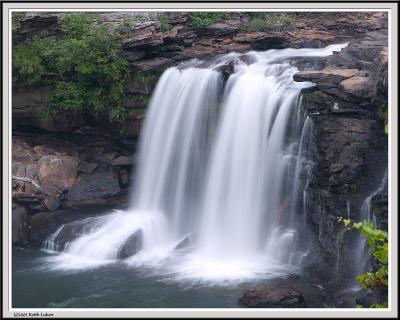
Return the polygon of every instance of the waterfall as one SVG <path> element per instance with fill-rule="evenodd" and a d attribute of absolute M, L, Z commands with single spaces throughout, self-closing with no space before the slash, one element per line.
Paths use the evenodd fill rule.
<path fill-rule="evenodd" d="M 74 268 L 72 260 L 79 259 L 77 267 L 91 263 L 107 263 L 119 259 L 128 241 L 138 241 L 130 247 L 141 247 L 130 257 L 124 257 L 126 263 L 149 261 L 164 265 L 167 259 L 176 258 L 169 266 L 183 277 L 199 277 L 203 279 L 243 278 L 271 270 L 299 267 L 308 253 L 310 240 L 305 218 L 306 210 L 307 189 L 312 167 L 312 120 L 303 114 L 301 107 L 301 90 L 314 84 L 293 82 L 293 75 L 299 70 L 291 62 L 298 58 L 328 56 L 348 45 L 341 44 L 319 49 L 296 49 L 270 50 L 265 52 L 231 53 L 206 62 L 195 60 L 166 70 L 161 77 L 154 92 L 139 143 L 139 158 L 129 209 L 124 212 L 116 212 L 97 220 L 90 231 L 67 244 L 58 263 L 63 268 Z M 66 228 L 57 230 L 48 241 L 48 248 L 57 248 L 56 241 Z M 227 65 L 233 65 L 233 72 L 226 81 L 222 76 L 221 69 Z M 69 262 L 62 265 L 63 256 Z"/>

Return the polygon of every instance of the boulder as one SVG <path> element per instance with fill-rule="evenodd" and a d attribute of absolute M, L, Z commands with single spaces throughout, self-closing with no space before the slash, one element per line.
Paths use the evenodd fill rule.
<path fill-rule="evenodd" d="M 245 307 L 258 308 L 295 308 L 304 307 L 304 299 L 302 295 L 297 291 L 289 287 L 282 286 L 258 285 L 253 289 L 251 289 L 245 292 L 243 296 L 239 299 L 239 303 Z"/>
<path fill-rule="evenodd" d="M 41 212 L 32 216 L 31 223 L 31 227 L 30 231 L 29 240 L 30 242 L 42 244 L 52 233 L 56 231 L 57 226 L 55 220 L 56 214 L 52 212 Z"/>
<path fill-rule="evenodd" d="M 134 164 L 135 163 L 135 159 L 134 155 L 130 155 L 132 156 L 120 156 L 114 159 L 109 163 L 114 166 L 130 166 Z"/>
<path fill-rule="evenodd" d="M 343 80 L 340 84 L 341 88 L 347 93 L 359 98 L 370 98 L 374 92 L 374 83 L 371 77 L 366 77 L 354 76 L 350 78 L 345 80 Z"/>
<path fill-rule="evenodd" d="M 98 164 L 96 163 L 91 163 L 86 161 L 82 161 L 79 163 L 78 170 L 78 171 L 86 173 L 92 173 L 98 166 Z"/>
<path fill-rule="evenodd" d="M 45 205 L 49 211 L 54 211 L 59 208 L 60 204 L 60 203 L 57 198 L 49 197 L 45 199 L 44 202 Z"/>
<path fill-rule="evenodd" d="M 130 236 L 129 236 L 125 243 L 121 248 L 118 253 L 117 258 L 120 259 L 125 259 L 130 257 L 134 255 L 140 251 L 143 245 L 143 233 L 141 229 L 140 229 L 136 231 Z"/>
<path fill-rule="evenodd" d="M 54 231 L 49 234 L 43 241 L 46 240 L 46 245 L 50 245 L 51 248 L 47 247 L 49 249 L 57 251 L 63 251 L 69 243 L 82 236 L 88 232 L 86 224 L 84 220 L 78 220 L 71 222 L 67 223 L 58 225 L 57 227 L 53 229 Z M 49 240 L 51 240 L 51 244 L 49 244 Z"/>
<path fill-rule="evenodd" d="M 35 159 L 35 157 L 34 153 L 31 148 L 26 142 L 21 139 L 17 137 L 13 137 L 12 146 L 12 161 L 15 162 L 19 162 L 23 164 L 33 163 Z"/>
<path fill-rule="evenodd" d="M 20 162 L 13 162 L 12 165 L 12 175 L 18 177 L 22 177 L 22 178 L 26 176 L 26 166 Z M 16 187 L 24 188 L 25 182 L 16 180 L 13 180 L 15 184 Z"/>
<path fill-rule="evenodd" d="M 53 155 L 48 155 L 40 158 L 38 162 L 38 174 L 40 183 L 43 189 L 47 192 L 51 193 L 55 193 L 57 190 L 70 188 L 75 182 L 77 174 L 78 163 L 77 159 L 70 156 L 64 155 L 57 156 Z"/>
<path fill-rule="evenodd" d="M 26 165 L 25 176 L 30 179 L 34 180 L 36 183 L 38 179 L 38 169 L 37 164 L 33 163 L 34 164 L 28 164 Z M 31 183 L 25 183 L 25 192 L 31 193 L 35 193 L 39 192 L 38 188 L 34 187 Z"/>
<path fill-rule="evenodd" d="M 26 245 L 28 242 L 28 230 L 29 222 L 30 218 L 26 211 L 23 207 L 18 207 L 12 210 L 12 244 Z"/>
<path fill-rule="evenodd" d="M 67 199 L 71 203 L 76 203 L 84 200 L 96 198 L 104 198 L 109 197 L 115 195 L 119 193 L 120 189 L 118 178 L 114 172 L 109 171 L 107 172 L 97 172 L 90 174 L 83 174 L 79 176 L 76 182 L 68 191 Z"/>
<path fill-rule="evenodd" d="M 180 249 L 184 249 L 192 245 L 193 245 L 197 238 L 195 233 L 191 233 L 187 235 L 175 246 L 175 249 L 179 250 Z"/>

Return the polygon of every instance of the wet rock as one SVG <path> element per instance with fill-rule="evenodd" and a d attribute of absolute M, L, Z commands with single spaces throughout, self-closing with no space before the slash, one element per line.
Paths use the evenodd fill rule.
<path fill-rule="evenodd" d="M 30 218 L 26 211 L 23 207 L 18 207 L 12 210 L 12 244 L 26 245 L 28 242 L 28 228 L 30 220 Z"/>
<path fill-rule="evenodd" d="M 252 308 L 297 308 L 304 307 L 304 299 L 302 295 L 298 292 L 290 287 L 280 286 L 258 285 L 253 289 L 251 289 L 245 292 L 243 296 L 239 299 L 239 303 L 244 306 Z"/>
<path fill-rule="evenodd" d="M 47 207 L 49 211 L 54 211 L 59 208 L 60 204 L 60 203 L 56 198 L 48 197 L 50 198 L 46 198 L 44 201 L 45 206 Z"/>
<path fill-rule="evenodd" d="M 92 173 L 98 166 L 98 164 L 96 163 L 92 163 L 84 161 L 79 162 L 78 171 L 86 173 Z"/>
<path fill-rule="evenodd" d="M 38 162 L 38 174 L 40 183 L 43 189 L 47 192 L 52 193 L 56 193 L 60 189 L 70 188 L 75 182 L 77 174 L 78 163 L 77 159 L 69 156 L 64 155 L 60 156 L 51 155 L 47 155 L 40 158 Z"/>
<path fill-rule="evenodd" d="M 119 182 L 121 186 L 121 187 L 125 188 L 129 186 L 130 180 L 130 178 L 129 173 L 127 169 L 123 169 L 119 171 Z"/>
<path fill-rule="evenodd" d="M 51 237 L 53 238 L 52 240 L 54 247 L 57 251 L 61 251 L 65 250 L 66 246 L 73 241 L 78 238 L 88 233 L 90 228 L 84 223 L 92 218 L 86 218 L 88 219 L 75 221 L 60 225 L 55 228 L 54 232 L 52 232 L 47 236 L 45 240 L 47 240 Z M 56 231 L 58 233 L 56 237 L 52 236 Z M 61 226 L 61 230 L 57 231 Z"/>
<path fill-rule="evenodd" d="M 184 249 L 192 245 L 196 240 L 196 234 L 192 233 L 186 236 L 176 245 L 175 249 Z"/>
<path fill-rule="evenodd" d="M 120 156 L 116 158 L 111 161 L 111 165 L 116 166 L 130 166 L 134 164 L 135 163 L 135 159 L 134 155 L 130 156 Z"/>
<path fill-rule="evenodd" d="M 361 306 L 365 308 L 370 308 L 371 305 L 376 304 L 381 304 L 385 301 L 387 301 L 388 296 L 388 292 L 387 288 L 381 287 L 377 287 L 372 290 L 370 289 L 360 289 L 355 295 L 355 300 L 356 304 Z"/>
<path fill-rule="evenodd" d="M 30 231 L 29 240 L 31 242 L 40 244 L 46 240 L 52 233 L 56 231 L 57 227 L 55 220 L 56 214 L 52 212 L 41 212 L 32 216 L 31 223 L 31 227 Z"/>
<path fill-rule="evenodd" d="M 96 199 L 103 200 L 108 197 L 118 194 L 120 190 L 118 178 L 114 172 L 96 172 L 91 174 L 83 174 L 79 176 L 76 182 L 68 191 L 67 199 L 69 203 L 73 204 L 74 203 L 76 204 L 82 201 L 90 199 Z"/>
<path fill-rule="evenodd" d="M 139 229 L 130 236 L 129 237 L 119 251 L 118 254 L 117 258 L 120 259 L 125 259 L 130 257 L 134 255 L 140 251 L 143 245 L 143 234 L 142 230 Z"/>

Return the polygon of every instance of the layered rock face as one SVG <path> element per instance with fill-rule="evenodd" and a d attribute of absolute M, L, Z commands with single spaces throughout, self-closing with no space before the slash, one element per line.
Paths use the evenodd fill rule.
<path fill-rule="evenodd" d="M 234 51 L 238 52 L 273 49 L 311 47 L 318 48 L 333 43 L 345 42 L 356 37 L 362 37 L 366 31 L 383 29 L 387 27 L 387 17 L 377 13 L 296 13 L 296 24 L 285 27 L 280 26 L 251 31 L 245 29 L 252 17 L 245 13 L 232 13 L 229 18 L 204 28 L 193 28 L 189 13 L 179 12 L 160 13 L 154 12 L 115 12 L 107 13 L 93 14 L 93 22 L 110 28 L 121 44 L 120 56 L 126 58 L 129 62 L 132 75 L 128 85 L 128 93 L 127 106 L 133 109 L 144 108 L 159 76 L 166 68 L 194 58 L 205 58 Z M 138 137 L 143 119 L 140 115 L 126 116 L 127 129 L 123 134 L 119 128 L 103 119 L 97 119 L 95 123 L 90 123 L 79 114 L 71 115 L 60 113 L 48 120 L 43 120 L 39 113 L 47 102 L 48 94 L 45 88 L 35 87 L 22 88 L 14 87 L 13 92 L 13 125 L 29 124 L 52 131 L 65 131 L 78 130 L 85 133 L 95 131 L 110 135 L 125 135 L 133 139 Z M 18 29 L 13 36 L 15 43 L 37 36 L 56 37 L 60 36 L 60 27 L 67 14 L 63 13 L 30 13 L 17 19 Z M 165 17 L 168 26 L 167 30 L 161 24 L 161 16 Z M 350 87 L 357 84 L 347 83 Z"/>
<path fill-rule="evenodd" d="M 322 249 L 321 253 L 326 267 L 322 268 L 321 278 L 330 279 L 336 284 L 339 278 L 344 283 L 353 277 L 356 267 L 354 260 L 358 233 L 349 233 L 343 238 L 337 237 L 342 225 L 337 223 L 337 216 L 358 220 L 363 219 L 361 212 L 363 201 L 378 188 L 388 167 L 388 141 L 384 129 L 383 111 L 387 109 L 387 30 L 366 32 L 362 38 L 350 41 L 348 47 L 330 57 L 324 68 L 318 71 L 303 71 L 296 74 L 293 78 L 298 81 L 311 81 L 317 85 L 314 91 L 304 93 L 304 105 L 314 124 L 315 148 L 314 158 L 316 165 L 313 171 L 313 177 L 308 189 L 308 220 L 316 234 Z M 387 229 L 387 190 L 375 197 L 381 199 L 372 208 L 379 226 Z"/>

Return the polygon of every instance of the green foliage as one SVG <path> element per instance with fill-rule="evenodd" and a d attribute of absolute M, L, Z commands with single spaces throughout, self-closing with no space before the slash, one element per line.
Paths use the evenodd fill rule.
<path fill-rule="evenodd" d="M 198 28 L 204 28 L 214 24 L 222 20 L 227 19 L 231 16 L 228 13 L 224 12 L 191 12 L 190 11 L 189 16 L 191 19 L 191 23 L 193 27 Z"/>
<path fill-rule="evenodd" d="M 120 119 L 121 110 L 125 95 L 125 80 L 128 68 L 127 60 L 117 57 L 116 52 L 119 47 L 115 40 L 105 26 L 96 27 L 92 22 L 92 18 L 85 12 L 68 16 L 64 21 L 61 28 L 63 34 L 62 38 L 52 41 L 45 39 L 35 38 L 15 46 L 13 50 L 13 70 L 15 83 L 30 85 L 43 80 L 51 90 L 49 100 L 48 109 L 42 112 L 43 117 L 47 117 L 60 110 L 71 112 L 86 112 L 92 114 L 107 113 L 111 120 Z"/>
<path fill-rule="evenodd" d="M 159 19 L 161 31 L 166 32 L 172 29 L 173 26 L 170 24 L 168 19 L 165 15 L 161 15 Z"/>
<path fill-rule="evenodd" d="M 124 19 L 121 25 L 118 29 L 119 32 L 122 33 L 126 33 L 132 30 L 132 28 L 134 24 L 134 21 L 131 17 L 130 19 Z"/>
<path fill-rule="evenodd" d="M 24 85 L 29 85 L 41 81 L 48 72 L 45 62 L 51 51 L 51 40 L 34 37 L 34 38 L 18 45 L 14 49 L 12 53 L 13 70 L 13 80 Z"/>
<path fill-rule="evenodd" d="M 247 23 L 247 24 L 242 27 L 242 30 L 247 32 L 258 31 L 268 30 L 274 27 L 280 26 L 283 27 L 289 27 L 295 23 L 295 19 L 293 15 L 277 13 L 265 12 L 253 12 L 249 14 L 251 18 Z"/>
<path fill-rule="evenodd" d="M 135 80 L 140 83 L 143 84 L 147 84 L 153 81 L 157 78 L 154 74 L 142 72 L 135 74 Z"/>
<path fill-rule="evenodd" d="M 281 24 L 282 22 L 283 26 L 286 26 L 287 27 L 292 25 L 295 24 L 296 20 L 294 16 L 285 14 L 286 15 L 281 16 Z"/>
<path fill-rule="evenodd" d="M 389 130 L 388 125 L 388 110 L 387 105 L 382 105 L 378 112 L 379 117 L 384 120 L 384 131 L 387 135 Z"/>
<path fill-rule="evenodd" d="M 129 111 L 129 115 L 136 117 L 138 116 L 142 116 L 146 113 L 147 109 L 148 108 L 134 108 Z"/>
<path fill-rule="evenodd" d="M 345 228 L 341 233 L 350 229 L 359 229 L 361 235 L 367 238 L 369 249 L 379 266 L 378 270 L 360 275 L 357 276 L 357 280 L 360 281 L 362 288 L 368 288 L 372 289 L 378 287 L 388 287 L 388 232 L 375 228 L 371 222 L 366 220 L 359 222 L 355 222 L 348 219 L 342 219 L 342 217 L 337 219 L 339 222 L 343 221 Z M 387 301 L 382 304 L 377 304 L 370 307 L 383 308 L 385 304 L 387 308 Z"/>
<path fill-rule="evenodd" d="M 369 307 L 372 308 L 388 308 L 388 301 L 386 301 L 381 304 L 374 304 Z"/>

